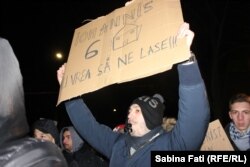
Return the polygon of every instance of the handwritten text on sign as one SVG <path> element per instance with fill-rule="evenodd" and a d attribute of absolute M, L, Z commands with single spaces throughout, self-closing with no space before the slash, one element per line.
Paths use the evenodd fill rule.
<path fill-rule="evenodd" d="M 120 83 L 141 78 L 162 72 L 171 68 L 173 64 L 188 59 L 189 55 L 184 40 L 177 40 L 176 35 L 178 28 L 183 22 L 180 2 L 177 0 L 159 0 L 155 1 L 149 0 L 136 0 L 128 6 L 115 10 L 108 15 L 99 18 L 75 30 L 65 74 L 60 90 L 58 103 L 67 99 L 87 93 L 115 83 Z"/>

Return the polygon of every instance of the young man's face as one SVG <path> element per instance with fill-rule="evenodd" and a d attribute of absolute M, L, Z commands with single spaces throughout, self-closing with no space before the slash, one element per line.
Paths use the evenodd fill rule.
<path fill-rule="evenodd" d="M 37 129 L 35 129 L 34 132 L 34 138 L 36 138 L 42 140 L 49 141 L 53 143 L 55 143 L 55 140 L 51 134 L 47 133 L 45 133 Z"/>
<path fill-rule="evenodd" d="M 132 129 L 131 136 L 142 136 L 148 132 L 149 130 L 146 126 L 146 124 L 143 116 L 142 113 L 140 106 L 136 104 L 132 104 L 129 109 L 128 118 L 128 124 L 129 122 L 132 126 Z"/>
<path fill-rule="evenodd" d="M 237 129 L 242 132 L 246 130 L 250 127 L 250 104 L 246 102 L 237 102 L 232 104 L 230 110 L 229 115 L 231 119 L 234 123 Z"/>
<path fill-rule="evenodd" d="M 67 151 L 72 152 L 73 148 L 72 139 L 70 132 L 70 130 L 69 132 L 68 130 L 64 132 L 63 135 L 63 143 L 64 147 Z"/>

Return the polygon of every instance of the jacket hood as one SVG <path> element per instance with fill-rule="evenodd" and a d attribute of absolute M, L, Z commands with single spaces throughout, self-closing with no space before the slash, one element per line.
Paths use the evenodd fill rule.
<path fill-rule="evenodd" d="M 71 135 L 72 141 L 72 149 L 73 149 L 72 151 L 73 153 L 77 151 L 83 146 L 84 142 L 82 138 L 80 137 L 76 131 L 73 126 L 67 126 L 69 127 L 65 127 L 61 129 L 60 134 L 60 141 L 61 147 L 64 151 L 65 149 L 65 148 L 63 144 L 63 133 L 65 129 L 68 129 Z"/>
<path fill-rule="evenodd" d="M 11 140 L 20 138 L 28 134 L 29 130 L 28 124 L 26 119 L 25 106 L 24 96 L 23 83 L 22 75 L 19 67 L 19 63 L 8 40 L 1 38 L 0 39 L 0 91 L 1 89 L 0 98 L 0 146 L 6 142 Z"/>

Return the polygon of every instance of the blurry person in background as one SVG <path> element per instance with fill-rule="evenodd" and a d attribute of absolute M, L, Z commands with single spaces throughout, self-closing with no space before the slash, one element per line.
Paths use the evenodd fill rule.
<path fill-rule="evenodd" d="M 165 117 L 164 116 L 162 125 L 163 129 L 164 129 L 168 132 L 172 130 L 176 124 L 177 121 L 176 118 L 172 117 L 168 118 L 169 117 Z"/>
<path fill-rule="evenodd" d="M 33 127 L 33 136 L 38 139 L 42 140 L 49 141 L 58 145 L 59 147 L 59 132 L 58 130 L 56 121 L 49 119 L 44 118 L 40 118 L 40 119 L 34 122 Z"/>
<path fill-rule="evenodd" d="M 26 116 L 25 102 L 24 97 L 23 80 L 18 61 L 10 44 L 7 39 L 0 38 L 0 91 L 1 89 L 0 98 L 0 167 L 5 167 L 67 167 L 67 164 L 62 154 L 60 149 L 54 144 L 49 142 L 43 142 L 29 136 L 29 127 Z"/>

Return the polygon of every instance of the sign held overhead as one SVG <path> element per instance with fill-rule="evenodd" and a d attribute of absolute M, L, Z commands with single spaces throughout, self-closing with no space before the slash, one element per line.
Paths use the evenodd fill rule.
<path fill-rule="evenodd" d="M 86 93 L 95 91 L 106 86 L 116 83 L 120 83 L 130 81 L 163 72 L 172 68 L 173 63 L 174 64 L 188 59 L 190 55 L 184 39 L 180 40 L 176 38 L 176 34 L 180 25 L 183 23 L 181 5 L 179 0 L 159 0 L 155 1 L 149 0 L 135 0 L 127 6 L 115 10 L 109 14 L 98 18 L 80 27 L 75 30 L 64 76 L 60 89 L 58 100 L 58 104 L 63 101 Z"/>

